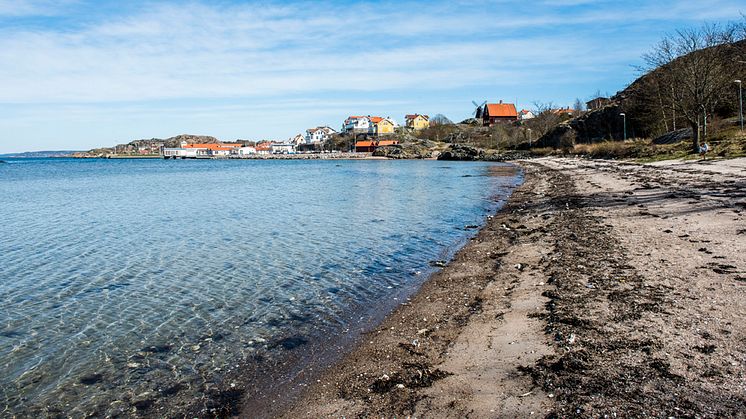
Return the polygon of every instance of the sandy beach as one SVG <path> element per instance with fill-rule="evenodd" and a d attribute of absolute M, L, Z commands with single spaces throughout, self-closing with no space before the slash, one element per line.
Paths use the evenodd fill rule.
<path fill-rule="evenodd" d="M 394 310 L 379 326 L 362 336 L 349 354 L 313 381 L 291 405 L 272 410 L 272 417 L 447 417 L 604 416 L 739 417 L 746 412 L 746 300 L 746 159 L 665 163 L 646 165 L 606 161 L 550 158 L 520 162 L 527 179 L 510 200 L 454 258 L 450 264 L 430 278 L 414 296 Z M 244 408 L 243 417 L 258 417 L 265 413 Z"/>

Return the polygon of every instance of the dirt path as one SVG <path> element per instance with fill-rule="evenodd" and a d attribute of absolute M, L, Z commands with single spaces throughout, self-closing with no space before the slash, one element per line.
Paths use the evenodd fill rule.
<path fill-rule="evenodd" d="M 418 293 L 392 313 L 343 360 L 310 387 L 303 398 L 286 412 L 284 417 L 475 417 L 574 416 L 737 417 L 746 415 L 746 298 L 746 173 L 741 161 L 680 166 L 650 166 L 570 159 L 541 159 L 523 163 L 528 181 L 513 194 L 511 200 L 447 266 L 425 283 Z M 259 412 L 243 412 L 246 417 L 262 416 Z"/>

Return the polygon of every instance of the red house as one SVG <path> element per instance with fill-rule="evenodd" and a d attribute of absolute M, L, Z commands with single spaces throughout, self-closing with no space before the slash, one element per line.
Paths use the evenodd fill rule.
<path fill-rule="evenodd" d="M 504 103 L 501 101 L 496 104 L 486 104 L 482 115 L 483 119 L 483 126 L 491 126 L 497 123 L 507 123 L 516 122 L 518 119 L 518 113 L 514 104 L 510 103 Z"/>
<path fill-rule="evenodd" d="M 376 141 L 357 141 L 355 144 L 355 152 L 371 152 L 375 151 L 379 147 L 399 144 L 399 141 L 395 140 L 380 140 Z"/>

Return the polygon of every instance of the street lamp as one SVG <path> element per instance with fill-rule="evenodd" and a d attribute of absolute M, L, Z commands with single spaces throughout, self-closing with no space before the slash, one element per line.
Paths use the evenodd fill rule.
<path fill-rule="evenodd" d="M 740 126 L 742 132 L 744 128 L 743 114 L 743 110 L 742 89 L 742 84 L 741 80 L 734 80 L 734 82 L 738 84 L 739 88 L 739 108 Z"/>
<path fill-rule="evenodd" d="M 626 124 L 626 114 L 624 113 L 620 113 L 621 114 L 619 115 L 623 117 L 623 138 L 626 142 L 627 137 Z"/>

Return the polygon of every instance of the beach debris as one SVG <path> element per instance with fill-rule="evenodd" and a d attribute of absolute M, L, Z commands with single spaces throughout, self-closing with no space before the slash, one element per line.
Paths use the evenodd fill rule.
<path fill-rule="evenodd" d="M 525 267 L 526 266 L 520 263 L 519 263 L 514 266 L 517 270 L 522 271 L 524 270 Z"/>
<path fill-rule="evenodd" d="M 429 265 L 433 267 L 445 267 L 447 264 L 447 262 L 443 260 L 434 260 L 429 262 Z"/>
<path fill-rule="evenodd" d="M 574 344 L 574 343 L 576 339 L 576 335 L 573 333 L 572 332 L 567 340 L 567 343 L 571 345 Z"/>
<path fill-rule="evenodd" d="M 533 394 L 533 390 L 529 391 L 529 392 L 519 395 L 519 397 L 526 397 L 532 394 Z"/>

